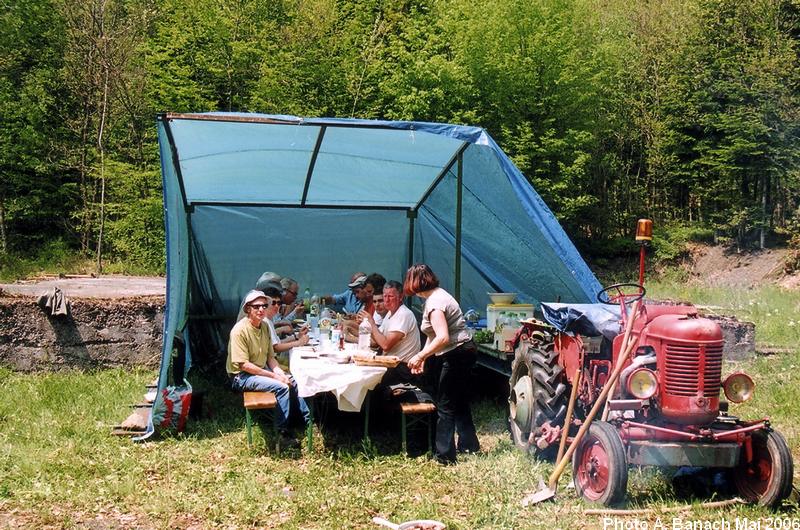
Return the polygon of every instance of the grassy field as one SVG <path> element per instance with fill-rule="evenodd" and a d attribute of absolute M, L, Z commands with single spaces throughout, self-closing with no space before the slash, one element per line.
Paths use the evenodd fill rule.
<path fill-rule="evenodd" d="M 296 528 L 309 529 L 377 528 L 370 520 L 376 514 L 397 522 L 425 517 L 442 520 L 451 528 L 615 528 L 609 524 L 659 523 L 672 529 L 675 517 L 680 523 L 726 521 L 735 529 L 737 522 L 762 520 L 762 528 L 777 515 L 800 527 L 795 499 L 777 514 L 751 505 L 711 511 L 696 505 L 704 499 L 677 497 L 666 475 L 654 470 L 631 470 L 627 508 L 654 508 L 654 513 L 623 519 L 583 514 L 587 506 L 566 487 L 570 476 L 563 476 L 557 502 L 523 508 L 520 502 L 553 468 L 512 449 L 505 425 L 505 396 L 482 396 L 474 408 L 483 452 L 462 458 L 456 466 L 442 467 L 425 458 L 409 458 L 401 455 L 396 421 L 377 423 L 371 444 L 361 442 L 357 416 L 345 417 L 338 426 L 334 414 L 315 437 L 314 449 L 287 451 L 278 456 L 267 450 L 258 428 L 257 445 L 251 451 L 246 444 L 243 413 L 234 394 L 208 387 L 211 418 L 190 424 L 185 434 L 138 444 L 109 436 L 110 427 L 128 416 L 130 404 L 141 400 L 144 385 L 155 377 L 152 372 L 119 370 L 31 375 L 0 371 L 0 527 L 53 528 Z M 791 348 L 791 352 L 728 365 L 725 372 L 740 368 L 754 376 L 757 386 L 754 400 L 732 408 L 732 413 L 744 417 L 770 416 L 775 427 L 785 435 L 796 459 L 800 454 L 800 413 L 793 407 L 800 402 L 800 353 L 797 348 L 797 328 L 788 322 L 800 322 L 799 294 L 768 290 L 744 292 L 672 292 L 664 286 L 655 286 L 653 295 L 692 299 L 708 305 L 725 305 L 758 322 L 759 341 Z M 663 508 L 690 505 L 685 512 L 666 513 Z"/>

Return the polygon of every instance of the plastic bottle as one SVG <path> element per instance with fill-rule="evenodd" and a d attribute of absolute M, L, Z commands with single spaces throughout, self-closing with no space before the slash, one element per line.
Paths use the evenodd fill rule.
<path fill-rule="evenodd" d="M 498 316 L 495 323 L 495 331 L 496 336 L 502 332 L 503 328 L 508 322 L 508 318 L 507 314 L 503 310 Z"/>
<path fill-rule="evenodd" d="M 321 312 L 319 318 L 319 326 L 322 331 L 329 334 L 332 326 L 333 316 L 328 308 L 324 308 Z"/>
<path fill-rule="evenodd" d="M 365 317 L 359 325 L 358 332 L 358 350 L 369 350 L 371 341 L 371 326 L 368 319 Z"/>
<path fill-rule="evenodd" d="M 466 322 L 467 327 L 473 328 L 477 327 L 477 323 L 479 319 L 479 315 L 474 308 L 470 307 L 466 313 L 464 314 L 464 318 Z"/>
<path fill-rule="evenodd" d="M 503 340 L 504 342 L 503 333 L 504 329 L 509 327 L 510 323 L 509 317 L 507 313 L 501 312 L 497 319 L 495 327 L 494 342 L 494 348 L 502 351 L 504 347 Z"/>

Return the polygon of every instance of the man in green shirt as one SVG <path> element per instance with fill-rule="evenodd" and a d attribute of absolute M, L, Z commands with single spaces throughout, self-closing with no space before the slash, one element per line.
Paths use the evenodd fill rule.
<path fill-rule="evenodd" d="M 269 327 L 263 320 L 270 304 L 280 304 L 280 300 L 268 297 L 262 291 L 252 290 L 245 297 L 243 308 L 245 317 L 235 324 L 230 334 L 226 366 L 231 382 L 232 388 L 237 391 L 267 391 L 275 394 L 278 405 L 276 412 L 277 416 L 277 425 L 282 435 L 286 435 L 286 429 L 290 408 L 290 389 L 294 388 L 296 395 L 296 384 L 289 374 L 285 373 L 275 358 Z M 298 397 L 299 408 L 307 424 L 312 417 L 304 400 Z"/>

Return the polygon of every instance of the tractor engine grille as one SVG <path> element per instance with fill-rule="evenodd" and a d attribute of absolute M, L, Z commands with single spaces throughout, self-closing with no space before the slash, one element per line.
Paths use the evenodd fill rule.
<path fill-rule="evenodd" d="M 667 394 L 678 396 L 696 396 L 700 395 L 711 398 L 718 396 L 721 382 L 722 362 L 722 344 L 706 345 L 692 345 L 671 343 L 666 345 L 665 368 L 665 390 Z"/>

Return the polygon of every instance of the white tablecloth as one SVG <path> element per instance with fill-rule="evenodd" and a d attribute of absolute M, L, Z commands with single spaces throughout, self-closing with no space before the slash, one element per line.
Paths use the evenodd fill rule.
<path fill-rule="evenodd" d="M 319 393 L 331 391 L 336 396 L 338 409 L 342 411 L 359 412 L 368 391 L 374 388 L 381 380 L 387 369 L 383 367 L 359 366 L 352 363 L 344 364 L 337 363 L 324 357 L 314 358 L 302 358 L 306 355 L 316 355 L 310 347 L 297 347 L 292 350 L 290 361 L 290 370 L 297 384 L 299 397 L 309 397 Z"/>

